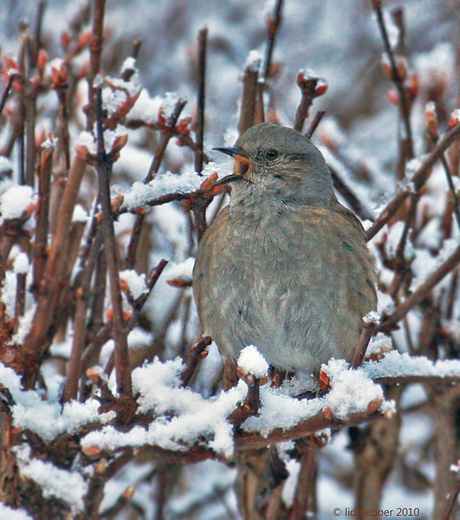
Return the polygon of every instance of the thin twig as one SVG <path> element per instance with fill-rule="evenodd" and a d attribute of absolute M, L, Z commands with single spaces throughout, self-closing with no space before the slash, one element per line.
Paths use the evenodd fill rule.
<path fill-rule="evenodd" d="M 433 166 L 449 146 L 460 137 L 460 124 L 456 124 L 446 133 L 433 150 L 429 156 L 425 159 L 420 167 L 413 176 L 411 182 L 417 192 L 421 187 L 430 175 Z M 404 190 L 399 193 L 391 200 L 383 211 L 366 233 L 367 240 L 372 239 L 396 213 L 412 192 L 408 190 Z"/>
<path fill-rule="evenodd" d="M 414 154 L 413 149 L 413 144 L 412 131 L 410 121 L 410 106 L 406 89 L 404 85 L 404 81 L 399 72 L 393 50 L 390 43 L 387 29 L 385 24 L 381 7 L 381 0 L 373 0 L 373 7 L 375 11 L 379 28 L 383 39 L 385 50 L 390 62 L 392 76 L 392 80 L 398 92 L 400 99 L 401 114 L 404 127 L 404 137 L 401 144 L 406 143 L 407 149 L 407 154 L 403 159 L 408 159 L 413 158 Z"/>
<path fill-rule="evenodd" d="M 41 37 L 43 21 L 44 14 L 47 4 L 46 0 L 40 0 L 38 6 L 36 19 L 35 24 L 33 42 L 31 49 L 32 53 L 32 61 L 34 64 L 37 58 L 38 53 L 42 46 L 42 42 Z"/>
<path fill-rule="evenodd" d="M 35 239 L 33 245 L 33 288 L 38 293 L 43 276 L 47 257 L 48 227 L 48 221 L 50 197 L 52 166 L 52 161 L 54 146 L 42 148 L 40 157 L 39 176 L 38 206 Z"/>
<path fill-rule="evenodd" d="M 329 169 L 331 173 L 332 178 L 334 187 L 341 196 L 345 199 L 347 203 L 354 212 L 357 215 L 363 220 L 372 220 L 372 215 L 368 211 L 363 205 L 358 198 L 342 178 L 340 177 L 338 172 L 332 167 L 328 164 Z"/>
<path fill-rule="evenodd" d="M 179 99 L 176 104 L 166 124 L 166 128 L 161 133 L 157 148 L 148 172 L 143 182 L 147 183 L 151 181 L 159 170 L 163 158 L 167 147 L 171 139 L 180 115 L 187 102 L 185 99 Z M 137 252 L 139 247 L 141 234 L 146 214 L 140 214 L 136 216 L 131 235 L 130 241 L 128 245 L 125 263 L 127 269 L 134 269 L 136 264 Z"/>
<path fill-rule="evenodd" d="M 88 87 L 89 91 L 88 96 L 89 102 L 86 108 L 87 114 L 87 131 L 91 130 L 96 119 L 96 89 L 94 83 L 94 81 L 101 68 L 101 59 L 103 44 L 103 34 L 105 10 L 105 0 L 94 0 L 94 12 L 91 38 L 90 43 L 90 70 L 88 74 Z"/>
<path fill-rule="evenodd" d="M 117 247 L 112 215 L 110 195 L 110 174 L 113 167 L 107 158 L 105 148 L 102 121 L 102 89 L 96 89 L 96 96 L 97 154 L 98 162 L 97 167 L 102 214 L 102 225 L 109 278 L 110 291 L 113 316 L 113 334 L 115 345 L 115 361 L 117 388 L 121 397 L 129 401 L 133 399 L 126 328 L 123 313 L 122 300 L 117 255 Z"/>
<path fill-rule="evenodd" d="M 198 80 L 197 105 L 195 139 L 197 147 L 195 154 L 195 172 L 201 174 L 203 167 L 203 146 L 204 140 L 205 106 L 206 84 L 206 62 L 207 36 L 208 32 L 207 28 L 203 28 L 199 31 L 198 38 Z"/>
<path fill-rule="evenodd" d="M 239 136 L 243 133 L 255 123 L 255 118 L 257 99 L 257 91 L 260 63 L 260 59 L 258 62 L 250 64 L 245 67 L 242 82 L 241 106 L 238 127 Z"/>
<path fill-rule="evenodd" d="M 460 245 L 450 257 L 437 268 L 418 288 L 414 293 L 410 296 L 389 316 L 382 322 L 378 328 L 380 330 L 391 330 L 405 315 L 425 298 L 438 283 L 460 263 Z"/>
<path fill-rule="evenodd" d="M 15 78 L 16 76 L 12 74 L 8 76 L 8 80 L 2 95 L 0 99 L 0 116 L 3 112 L 3 110 L 9 95 L 12 86 Z"/>
<path fill-rule="evenodd" d="M 304 125 L 309 113 L 309 109 L 312 104 L 314 99 L 317 97 L 316 90 L 319 78 L 315 77 L 307 77 L 304 72 L 300 71 L 297 77 L 297 84 L 301 91 L 301 99 L 296 112 L 294 125 L 294 129 L 302 133 Z"/>
<path fill-rule="evenodd" d="M 212 337 L 206 336 L 200 341 L 192 346 L 190 350 L 190 354 L 187 363 L 186 367 L 181 374 L 182 383 L 184 387 L 187 386 L 194 374 L 197 366 L 200 360 L 206 356 L 202 355 L 207 351 L 205 350 L 212 342 Z"/>
<path fill-rule="evenodd" d="M 277 0 L 274 10 L 273 15 L 269 17 L 267 21 L 268 33 L 268 39 L 265 57 L 264 65 L 263 82 L 266 84 L 269 77 L 273 53 L 277 34 L 282 21 L 282 14 L 283 0 Z"/>
<path fill-rule="evenodd" d="M 319 124 L 326 113 L 326 111 L 324 110 L 320 110 L 318 111 L 317 111 L 305 135 L 307 136 L 310 140 L 313 135 Z"/>
<path fill-rule="evenodd" d="M 373 323 L 369 323 L 364 326 L 357 346 L 356 347 L 353 357 L 350 363 L 350 368 L 358 368 L 362 364 L 364 357 L 366 353 L 367 347 L 371 338 L 375 334 L 377 327 L 377 325 Z"/>
<path fill-rule="evenodd" d="M 85 267 L 80 285 L 77 291 L 77 302 L 73 328 L 74 332 L 72 344 L 72 348 L 67 370 L 67 376 L 64 387 L 63 398 L 64 403 L 77 398 L 80 377 L 82 364 L 82 358 L 87 329 L 86 328 L 86 323 L 89 293 L 92 277 L 103 240 L 102 233 L 98 233 L 96 238 L 93 242 L 91 252 Z"/>

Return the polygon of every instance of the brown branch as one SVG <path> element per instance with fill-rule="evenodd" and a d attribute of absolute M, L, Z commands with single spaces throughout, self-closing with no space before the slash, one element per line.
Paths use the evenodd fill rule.
<path fill-rule="evenodd" d="M 205 104 L 206 84 L 206 62 L 207 36 L 208 32 L 207 28 L 203 28 L 199 31 L 198 38 L 198 81 L 197 104 L 197 108 L 195 137 L 197 148 L 195 155 L 195 172 L 201 174 L 203 167 L 203 156 Z"/>
<path fill-rule="evenodd" d="M 206 336 L 200 341 L 192 346 L 190 350 L 190 354 L 185 368 L 181 374 L 182 383 L 184 387 L 188 385 L 195 372 L 197 366 L 200 360 L 206 357 L 207 353 L 206 349 L 212 342 L 212 337 Z"/>
<path fill-rule="evenodd" d="M 68 267 L 67 260 L 67 254 L 69 243 L 72 218 L 82 179 L 86 169 L 86 163 L 76 155 L 69 174 L 59 209 L 59 216 L 39 294 L 36 312 L 31 329 L 25 340 L 22 352 L 24 356 L 18 367 L 18 372 L 24 374 L 23 380 L 26 387 L 33 385 L 38 367 L 37 362 L 47 348 L 48 343 L 45 339 L 53 322 L 56 308 L 62 288 L 62 284 Z"/>
<path fill-rule="evenodd" d="M 330 416 L 330 411 L 322 410 L 316 415 L 301 422 L 289 430 L 285 430 L 281 428 L 274 429 L 266 437 L 257 432 L 245 433 L 247 432 L 237 432 L 235 438 L 235 445 L 237 450 L 248 450 L 265 448 L 275 443 L 306 437 L 326 428 L 331 428 L 336 429 L 344 427 L 363 423 L 374 419 L 381 418 L 383 414 L 368 411 L 352 414 L 345 419 L 347 420 L 340 420 Z"/>
<path fill-rule="evenodd" d="M 324 110 L 320 110 L 318 111 L 317 111 L 305 135 L 307 136 L 310 140 L 313 135 L 322 119 L 326 113 L 326 111 Z"/>
<path fill-rule="evenodd" d="M 405 138 L 401 142 L 402 147 L 407 146 L 407 153 L 402 159 L 414 158 L 412 131 L 410 121 L 410 103 L 408 98 L 408 94 L 404 85 L 404 78 L 400 75 L 392 47 L 391 46 L 387 30 L 383 17 L 381 6 L 381 0 L 373 0 L 373 7 L 375 11 L 379 28 L 383 39 L 385 50 L 390 62 L 392 78 L 391 78 L 399 94 L 401 114 L 404 127 Z M 400 31 L 402 27 L 400 23 Z M 405 160 L 402 164 L 404 165 Z"/>
<path fill-rule="evenodd" d="M 315 77 L 307 77 L 304 72 L 300 71 L 297 77 L 297 84 L 301 91 L 301 99 L 296 112 L 294 125 L 294 129 L 302 133 L 304 125 L 309 113 L 309 109 L 312 104 L 314 99 L 319 96 L 317 95 L 316 90 L 319 78 Z"/>
<path fill-rule="evenodd" d="M 451 520 L 454 518 L 452 515 L 455 506 L 460 492 L 460 481 L 457 480 L 453 488 L 447 496 L 447 501 L 445 509 L 441 520 Z"/>
<path fill-rule="evenodd" d="M 16 291 L 15 308 L 15 319 L 14 332 L 18 332 L 20 321 L 20 317 L 24 316 L 25 305 L 26 287 L 26 283 L 27 273 L 19 273 L 16 275 L 17 279 Z"/>
<path fill-rule="evenodd" d="M 273 15 L 269 17 L 267 21 L 268 35 L 268 39 L 264 65 L 263 81 L 266 85 L 266 83 L 270 75 L 270 71 L 273 53 L 277 34 L 282 21 L 282 14 L 283 0 L 277 0 L 274 10 Z"/>
<path fill-rule="evenodd" d="M 15 75 L 9 75 L 7 84 L 6 85 L 2 95 L 0 99 L 0 116 L 3 112 L 3 110 L 7 100 L 15 78 Z"/>
<path fill-rule="evenodd" d="M 460 245 L 449 258 L 444 262 L 428 277 L 426 281 L 421 284 L 414 293 L 410 296 L 389 316 L 385 318 L 378 328 L 378 330 L 384 331 L 391 330 L 403 317 L 426 297 L 436 285 L 460 263 Z"/>
<path fill-rule="evenodd" d="M 434 165 L 448 147 L 460 137 L 460 124 L 456 124 L 446 133 L 433 150 L 429 156 L 425 159 L 420 167 L 413 176 L 411 182 L 414 186 L 415 190 L 418 192 L 429 176 Z M 391 200 L 366 234 L 368 240 L 373 238 L 395 214 L 409 196 L 411 192 L 407 189 L 399 193 Z"/>
<path fill-rule="evenodd" d="M 131 420 L 130 413 L 134 413 L 134 403 L 132 392 L 131 375 L 127 339 L 127 331 L 123 313 L 122 298 L 117 257 L 117 248 L 110 197 L 110 176 L 112 169 L 112 165 L 109 161 L 105 150 L 102 120 L 102 91 L 99 87 L 96 91 L 97 156 L 97 170 L 99 182 L 99 190 L 102 212 L 102 225 L 109 278 L 110 293 L 113 315 L 113 336 L 115 344 L 115 361 L 117 388 L 121 398 L 125 400 L 127 404 L 132 401 L 132 407 L 127 407 L 127 416 L 120 418 L 123 422 Z"/>
<path fill-rule="evenodd" d="M 319 447 L 314 437 L 311 439 L 305 439 L 302 443 L 302 453 L 300 457 L 300 468 L 292 507 L 289 513 L 288 520 L 303 520 L 308 512 L 310 516 L 315 509 L 315 495 L 314 493 L 316 481 L 316 472 L 318 464 Z"/>
<path fill-rule="evenodd" d="M 64 403 L 77 398 L 80 378 L 82 369 L 82 358 L 87 330 L 86 323 L 88 303 L 91 281 L 103 240 L 102 233 L 98 233 L 95 240 L 93 242 L 91 251 L 82 276 L 81 282 L 76 294 L 77 299 L 76 310 L 74 320 L 74 330 L 71 353 L 67 369 L 67 376 L 64 387 L 63 398 Z"/>
<path fill-rule="evenodd" d="M 363 220 L 372 220 L 372 215 L 368 211 L 362 204 L 358 198 L 355 194 L 341 177 L 340 177 L 338 172 L 334 168 L 328 164 L 329 170 L 330 170 L 334 187 L 337 191 L 342 196 L 353 211 L 357 215 Z"/>
<path fill-rule="evenodd" d="M 41 38 L 44 14 L 47 4 L 46 0 L 40 0 L 37 11 L 37 16 L 36 16 L 34 32 L 32 45 L 31 50 L 32 58 L 32 62 L 35 63 L 38 55 L 39 50 L 42 48 L 42 36 Z"/>
<path fill-rule="evenodd" d="M 51 185 L 52 162 L 54 147 L 46 147 L 41 150 L 39 169 L 38 174 L 39 179 L 38 196 L 39 194 L 38 202 L 37 221 L 36 225 L 35 238 L 33 245 L 33 288 L 36 293 L 39 293 L 42 279 L 44 274 L 47 256 L 48 230 L 48 221 Z"/>
<path fill-rule="evenodd" d="M 256 111 L 258 82 L 260 62 L 257 64 L 251 64 L 245 67 L 242 82 L 241 108 L 238 125 L 238 129 L 239 135 L 243 134 L 246 130 L 254 125 L 255 121 L 255 115 Z"/>
<path fill-rule="evenodd" d="M 161 133 L 157 148 L 148 172 L 143 182 L 147 183 L 151 181 L 159 170 L 161 163 L 170 140 L 174 135 L 174 131 L 180 115 L 187 102 L 185 99 L 179 99 L 176 104 L 170 116 L 167 121 L 165 129 Z M 141 214 L 136 216 L 127 250 L 127 254 L 125 264 L 127 269 L 134 269 L 136 263 L 137 253 L 139 246 L 140 238 L 146 214 Z"/>
<path fill-rule="evenodd" d="M 371 338 L 375 333 L 377 329 L 377 325 L 373 323 L 366 323 L 363 327 L 359 342 L 356 348 L 352 359 L 350 363 L 350 368 L 358 368 L 362 364 L 364 357 L 366 353 L 367 347 Z"/>
<path fill-rule="evenodd" d="M 101 68 L 101 59 L 103 44 L 103 34 L 105 10 L 105 0 L 94 0 L 94 15 L 93 19 L 92 32 L 89 49 L 90 49 L 90 70 L 88 74 L 88 106 L 86 107 L 87 119 L 87 129 L 89 132 L 92 128 L 96 119 L 96 89 L 94 83 L 94 81 Z"/>
<path fill-rule="evenodd" d="M 460 201 L 456 191 L 455 186 L 453 182 L 452 176 L 447 160 L 444 154 L 445 153 L 441 153 L 440 159 L 444 169 L 449 188 L 451 192 L 453 200 L 453 210 L 457 223 L 458 227 L 460 231 Z M 432 132 L 428 131 L 428 134 L 433 144 L 436 145 L 438 138 Z"/>
<path fill-rule="evenodd" d="M 137 323 L 139 315 L 146 301 L 168 262 L 165 260 L 161 260 L 157 266 L 151 270 L 146 285 L 148 290 L 134 302 L 133 309 L 133 313 L 129 319 L 127 325 L 128 332 L 132 330 Z M 82 370 L 86 370 L 89 365 L 89 362 L 97 355 L 104 344 L 111 338 L 113 325 L 110 321 L 104 325 L 99 331 L 96 337 L 88 347 L 82 359 Z"/>

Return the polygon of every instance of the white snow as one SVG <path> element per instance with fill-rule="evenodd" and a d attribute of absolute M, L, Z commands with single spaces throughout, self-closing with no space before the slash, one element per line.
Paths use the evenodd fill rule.
<path fill-rule="evenodd" d="M 19 467 L 22 474 L 39 484 L 45 498 L 51 497 L 55 497 L 60 499 L 71 505 L 72 511 L 75 513 L 82 511 L 84 506 L 83 498 L 88 490 L 88 484 L 79 472 L 63 470 L 50 463 L 31 457 L 31 449 L 26 443 L 12 448 L 16 454 Z"/>
<path fill-rule="evenodd" d="M 263 356 L 258 350 L 256 346 L 251 345 L 246 347 L 242 349 L 238 358 L 238 366 L 242 369 L 245 374 L 251 374 L 255 377 L 259 379 L 265 376 L 267 376 L 268 372 L 269 366 L 267 362 Z"/>
<path fill-rule="evenodd" d="M 148 291 L 146 284 L 146 278 L 145 274 L 139 274 L 134 270 L 125 270 L 120 272 L 120 279 L 126 282 L 129 288 L 129 291 L 134 300 L 136 300 Z"/>
<path fill-rule="evenodd" d="M 25 510 L 21 509 L 14 509 L 1 502 L 0 503 L 0 518 L 7 520 L 33 520 L 32 516 L 29 515 Z"/>
<path fill-rule="evenodd" d="M 434 362 L 423 356 L 412 356 L 406 353 L 402 354 L 395 350 L 386 353 L 383 359 L 377 362 L 371 361 L 363 365 L 363 369 L 366 375 L 373 379 L 392 377 L 417 376 L 451 377 L 453 376 L 460 377 L 460 360 L 439 360 Z"/>
<path fill-rule="evenodd" d="M 450 257 L 459 246 L 458 240 L 452 238 L 444 241 L 441 249 L 436 257 L 433 257 L 429 250 L 421 249 L 416 250 L 415 258 L 411 265 L 414 275 L 415 275 L 411 285 L 411 290 L 414 291 L 424 283 L 434 271 Z"/>
<path fill-rule="evenodd" d="M 12 343 L 15 344 L 21 345 L 24 343 L 25 339 L 31 328 L 35 314 L 37 304 L 34 303 L 25 313 L 24 315 L 19 318 L 19 325 L 18 329 L 16 333 L 12 338 Z"/>
<path fill-rule="evenodd" d="M 151 363 L 135 369 L 132 374 L 133 382 L 133 391 L 141 394 L 138 400 L 140 413 L 155 410 L 156 418 L 147 428 L 136 426 L 127 433 L 115 430 L 112 426 L 107 426 L 98 431 L 91 432 L 82 439 L 82 447 L 96 446 L 111 450 L 124 446 L 140 446 L 148 444 L 154 444 L 166 449 L 177 450 L 185 450 L 188 445 L 198 442 L 203 444 L 203 439 L 207 439 L 206 446 L 229 457 L 233 451 L 232 426 L 225 420 L 235 408 L 236 403 L 244 398 L 247 392 L 247 386 L 242 381 L 238 386 L 211 399 L 205 399 L 199 394 L 188 388 L 181 388 L 180 374 L 184 367 L 181 358 L 177 359 L 163 363 L 156 359 Z"/>
<path fill-rule="evenodd" d="M 59 402 L 44 401 L 36 391 L 32 390 L 24 391 L 21 386 L 20 378 L 13 370 L 0 363 L 0 385 L 8 388 L 16 404 L 13 408 L 13 422 L 16 427 L 22 429 L 31 429 L 45 441 L 50 442 L 58 435 L 65 432 L 70 434 L 90 422 L 97 421 L 103 423 L 113 418 L 114 412 L 98 415 L 99 402 L 91 398 L 84 403 L 73 401 L 67 403 L 62 407 Z"/>
<path fill-rule="evenodd" d="M 245 69 L 248 68 L 252 71 L 255 72 L 259 70 L 263 59 L 263 57 L 260 51 L 258 50 L 251 50 L 248 55 L 245 63 L 244 66 Z"/>
<path fill-rule="evenodd" d="M 176 193 L 189 193 L 198 190 L 205 179 L 192 172 L 187 172 L 179 175 L 169 172 L 165 172 L 157 175 L 150 183 L 146 184 L 139 182 L 135 182 L 130 189 L 124 196 L 124 206 L 129 211 L 133 211 L 147 205 L 151 201 L 166 195 Z"/>
<path fill-rule="evenodd" d="M 74 209 L 72 220 L 74 222 L 87 222 L 89 218 L 88 212 L 79 204 L 77 204 Z"/>
<path fill-rule="evenodd" d="M 119 138 L 128 134 L 127 130 L 124 126 L 119 124 L 115 129 L 107 129 L 103 131 L 104 139 L 104 147 L 106 153 L 110 153 L 115 142 Z M 94 128 L 94 132 L 82 131 L 79 135 L 76 144 L 78 146 L 82 146 L 86 147 L 90 154 L 97 155 L 97 141 L 96 137 L 97 133 L 96 128 Z"/>
<path fill-rule="evenodd" d="M 369 404 L 376 399 L 382 400 L 380 411 L 394 410 L 394 402 L 384 402 L 382 388 L 371 380 L 365 373 L 362 368 L 355 370 L 348 370 L 348 364 L 342 360 L 331 359 L 327 365 L 323 365 L 322 368 L 330 379 L 331 389 L 326 395 L 320 398 L 309 400 L 300 400 L 282 394 L 276 389 L 266 386 L 260 387 L 262 406 L 259 417 L 250 417 L 242 426 L 245 431 L 258 431 L 263 435 L 268 435 L 272 430 L 277 428 L 288 429 L 307 419 L 311 418 L 325 408 L 329 408 L 334 417 L 344 420 L 349 414 L 366 411 Z"/>
<path fill-rule="evenodd" d="M 26 253 L 19 253 L 16 257 L 13 264 L 13 268 L 15 273 L 18 274 L 27 274 L 29 269 L 29 259 Z"/>
<path fill-rule="evenodd" d="M 164 272 L 164 278 L 167 280 L 179 278 L 180 279 L 191 282 L 192 280 L 193 270 L 195 262 L 195 257 L 190 257 L 185 260 L 181 262 L 169 262 Z"/>
<path fill-rule="evenodd" d="M 367 324 L 373 323 L 378 325 L 380 322 L 381 318 L 380 314 L 376 311 L 371 311 L 363 317 L 362 318 L 363 322 Z"/>
<path fill-rule="evenodd" d="M 34 203 L 34 195 L 33 188 L 29 186 L 21 186 L 17 185 L 10 188 L 0 196 L 0 209 L 3 219 L 16 219 L 22 216 L 30 204 Z"/>

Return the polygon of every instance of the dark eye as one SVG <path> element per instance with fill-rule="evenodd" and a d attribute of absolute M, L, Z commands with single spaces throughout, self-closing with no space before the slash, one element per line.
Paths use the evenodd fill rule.
<path fill-rule="evenodd" d="M 270 149 L 265 153 L 265 157 L 269 160 L 271 161 L 276 159 L 277 158 L 279 154 L 277 150 L 275 149 Z"/>

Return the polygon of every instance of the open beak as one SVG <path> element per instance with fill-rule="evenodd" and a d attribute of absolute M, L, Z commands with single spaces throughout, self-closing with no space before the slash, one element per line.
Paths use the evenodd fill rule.
<path fill-rule="evenodd" d="M 244 174 L 248 169 L 250 161 L 245 151 L 241 148 L 237 146 L 233 147 L 223 147 L 213 148 L 213 150 L 219 151 L 236 159 L 237 163 L 237 167 L 236 171 L 240 171 Z M 232 174 L 223 178 L 214 184 L 213 187 L 226 184 L 231 182 L 240 180 L 244 178 L 242 174 Z"/>

